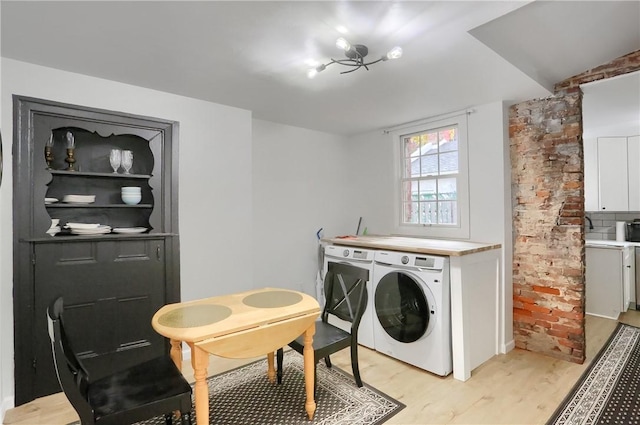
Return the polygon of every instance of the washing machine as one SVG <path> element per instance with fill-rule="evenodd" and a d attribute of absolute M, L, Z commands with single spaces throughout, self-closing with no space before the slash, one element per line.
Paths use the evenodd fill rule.
<path fill-rule="evenodd" d="M 452 372 L 452 361 L 450 303 L 449 258 L 438 256 L 388 251 L 375 251 L 373 275 L 374 298 L 374 330 L 375 350 L 438 375 L 445 376 Z"/>
<path fill-rule="evenodd" d="M 373 314 L 373 288 L 372 284 L 373 274 L 374 251 L 355 247 L 332 245 L 327 245 L 324 250 L 324 255 L 323 278 L 326 274 L 329 262 L 344 263 L 365 269 L 369 271 L 370 280 L 366 283 L 367 289 L 367 301 L 366 308 L 361 319 L 358 332 L 358 343 L 374 350 Z M 334 316 L 330 316 L 328 322 L 346 331 L 351 331 L 351 323 L 340 319 Z M 321 305 L 324 305 L 324 292 L 318 291 L 318 299 Z"/>

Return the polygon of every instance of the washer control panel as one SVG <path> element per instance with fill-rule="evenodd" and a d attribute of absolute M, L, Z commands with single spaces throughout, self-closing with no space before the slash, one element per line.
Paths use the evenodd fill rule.
<path fill-rule="evenodd" d="M 448 257 L 401 252 L 389 251 L 375 251 L 375 259 L 376 263 L 385 264 L 391 266 L 404 266 L 408 268 L 415 268 L 433 270 L 441 270 L 445 267 L 449 260 Z"/>

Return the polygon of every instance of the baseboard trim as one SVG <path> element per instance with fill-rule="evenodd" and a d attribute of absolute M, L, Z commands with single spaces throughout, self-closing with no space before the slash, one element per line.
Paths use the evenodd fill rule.
<path fill-rule="evenodd" d="M 4 397 L 0 406 L 0 424 L 4 423 L 5 415 L 8 410 L 14 408 L 15 406 L 15 400 L 14 396 Z"/>
<path fill-rule="evenodd" d="M 502 354 L 505 354 L 511 351 L 515 348 L 515 341 L 512 339 L 501 347 L 502 350 L 501 351 Z"/>

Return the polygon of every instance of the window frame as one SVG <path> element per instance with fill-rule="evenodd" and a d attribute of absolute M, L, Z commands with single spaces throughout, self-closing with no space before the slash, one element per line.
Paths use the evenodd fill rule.
<path fill-rule="evenodd" d="M 425 120 L 419 124 L 404 127 L 390 132 L 394 145 L 395 183 L 394 206 L 395 218 L 395 232 L 401 235 L 407 235 L 438 238 L 469 239 L 469 189 L 468 134 L 467 113 L 440 119 Z M 403 197 L 403 185 L 405 181 L 403 174 L 403 163 L 404 137 L 418 133 L 425 133 L 452 127 L 457 127 L 458 135 L 458 156 L 457 197 L 458 221 L 457 225 L 426 223 L 403 223 L 403 210 L 405 201 Z M 447 177 L 445 174 L 439 177 Z"/>

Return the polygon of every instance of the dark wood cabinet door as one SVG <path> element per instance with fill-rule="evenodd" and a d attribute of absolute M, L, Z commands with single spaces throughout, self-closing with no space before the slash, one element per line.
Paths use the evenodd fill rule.
<path fill-rule="evenodd" d="M 53 365 L 50 342 L 47 331 L 46 310 L 52 300 L 63 295 L 65 306 L 65 325 L 74 344 L 73 348 L 79 355 L 93 380 L 112 372 L 161 354 L 165 348 L 164 339 L 151 328 L 152 315 L 165 303 L 165 286 L 164 239 L 137 239 L 124 241 L 82 241 L 35 244 L 35 295 L 34 322 L 36 347 L 35 368 L 36 380 L 35 396 L 39 397 L 60 391 Z"/>

